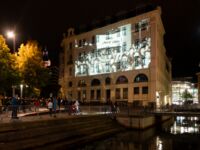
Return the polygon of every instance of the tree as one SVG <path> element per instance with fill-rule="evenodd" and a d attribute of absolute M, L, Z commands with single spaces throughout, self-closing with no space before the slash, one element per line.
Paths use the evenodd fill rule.
<path fill-rule="evenodd" d="M 182 94 L 182 97 L 185 101 L 184 100 L 185 104 L 192 103 L 192 98 L 193 98 L 192 94 L 187 91 L 189 90 L 185 90 Z"/>
<path fill-rule="evenodd" d="M 14 67 L 15 55 L 10 53 L 10 51 L 7 45 L 6 44 L 4 37 L 1 34 L 0 36 L 0 94 L 3 93 L 4 93 L 5 96 L 10 90 L 11 92 L 12 85 L 15 85 L 19 83 L 19 75 L 17 71 Z"/>
<path fill-rule="evenodd" d="M 40 94 L 40 90 L 47 85 L 49 78 L 49 69 L 44 67 L 43 64 L 42 55 L 42 51 L 37 42 L 35 41 L 28 41 L 25 45 L 23 44 L 20 46 L 18 54 L 16 61 L 16 66 L 18 69 L 23 80 L 21 82 L 24 84 L 28 85 L 32 92 L 38 93 L 36 95 Z M 39 93 L 37 92 L 35 91 L 39 91 Z"/>

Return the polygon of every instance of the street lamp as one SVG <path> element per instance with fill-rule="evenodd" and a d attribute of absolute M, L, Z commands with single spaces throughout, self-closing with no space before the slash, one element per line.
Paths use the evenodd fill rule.
<path fill-rule="evenodd" d="M 7 37 L 13 39 L 13 52 L 15 53 L 16 49 L 15 42 L 16 42 L 15 39 L 16 41 L 15 37 L 15 33 L 12 31 L 8 31 L 7 33 Z"/>
<path fill-rule="evenodd" d="M 20 84 L 20 96 L 22 99 L 23 93 L 23 84 Z"/>

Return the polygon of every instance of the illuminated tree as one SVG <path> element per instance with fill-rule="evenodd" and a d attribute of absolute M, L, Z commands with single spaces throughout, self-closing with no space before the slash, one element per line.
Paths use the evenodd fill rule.
<path fill-rule="evenodd" d="M 185 101 L 185 103 L 188 103 L 192 102 L 192 98 L 193 98 L 192 94 L 190 93 L 186 90 L 182 93 L 182 97 Z"/>
<path fill-rule="evenodd" d="M 6 93 L 11 92 L 12 85 L 15 85 L 19 83 L 19 75 L 15 69 L 14 68 L 15 55 L 10 53 L 10 51 L 7 45 L 6 44 L 4 37 L 1 34 L 0 37 L 0 94 L 3 93 L 6 95 Z"/>
<path fill-rule="evenodd" d="M 45 87 L 49 79 L 49 69 L 45 68 L 43 65 L 42 55 L 42 51 L 37 42 L 35 41 L 30 41 L 25 44 L 22 44 L 19 49 L 18 55 L 16 61 L 16 66 L 18 69 L 23 80 L 22 82 L 27 85 L 28 85 L 31 90 L 36 92 L 37 90 L 37 96 L 40 92 L 41 88 Z"/>

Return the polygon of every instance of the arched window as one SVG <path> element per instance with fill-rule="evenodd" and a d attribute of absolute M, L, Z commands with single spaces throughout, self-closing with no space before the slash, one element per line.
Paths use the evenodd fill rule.
<path fill-rule="evenodd" d="M 86 85 L 86 84 L 85 80 L 80 80 L 78 83 L 78 87 L 85 87 Z"/>
<path fill-rule="evenodd" d="M 96 79 L 93 79 L 91 82 L 91 86 L 99 86 L 101 84 L 100 80 Z"/>
<path fill-rule="evenodd" d="M 124 76 L 120 76 L 120 78 L 119 76 L 116 82 L 116 84 L 124 84 L 128 83 L 128 79 Z"/>
<path fill-rule="evenodd" d="M 109 77 L 108 76 L 105 80 L 105 84 L 108 85 L 112 84 L 111 83 L 111 78 Z"/>
<path fill-rule="evenodd" d="M 148 82 L 148 77 L 144 74 L 139 74 L 135 77 L 134 82 L 138 83 L 136 82 Z"/>

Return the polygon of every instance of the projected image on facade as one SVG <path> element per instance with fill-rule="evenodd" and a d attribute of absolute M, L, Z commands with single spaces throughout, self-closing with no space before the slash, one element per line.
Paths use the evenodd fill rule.
<path fill-rule="evenodd" d="M 121 71 L 126 71 L 135 69 L 139 69 L 148 68 L 150 61 L 150 51 L 151 41 L 150 37 L 148 37 L 141 39 L 133 39 L 131 30 L 132 30 L 131 26 L 133 26 L 130 24 L 126 24 L 128 25 L 121 26 L 115 29 L 110 30 L 105 33 L 100 35 L 96 35 L 96 49 L 93 50 L 88 53 L 84 52 L 79 54 L 78 60 L 76 61 L 75 62 L 75 76 L 92 75 L 109 73 Z"/>

